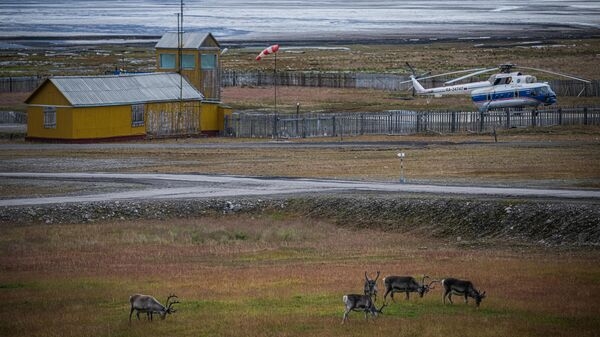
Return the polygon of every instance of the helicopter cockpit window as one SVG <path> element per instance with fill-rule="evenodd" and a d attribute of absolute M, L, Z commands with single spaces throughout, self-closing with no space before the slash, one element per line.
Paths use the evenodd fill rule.
<path fill-rule="evenodd" d="M 507 77 L 505 82 L 506 84 L 510 84 L 512 80 L 512 77 Z"/>

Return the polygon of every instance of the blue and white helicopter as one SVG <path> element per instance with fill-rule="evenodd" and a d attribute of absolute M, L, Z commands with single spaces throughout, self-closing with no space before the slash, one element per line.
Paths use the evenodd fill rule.
<path fill-rule="evenodd" d="M 481 112 L 491 109 L 525 107 L 537 107 L 545 105 L 551 105 L 557 102 L 556 95 L 547 82 L 538 82 L 536 77 L 531 75 L 524 75 L 520 72 L 512 72 L 513 64 L 502 64 L 499 73 L 491 75 L 488 80 L 463 84 L 449 85 L 473 76 L 493 71 L 498 71 L 498 68 L 481 68 L 423 77 L 418 79 L 424 79 L 464 72 L 472 72 L 458 78 L 445 82 L 445 86 L 426 89 L 420 84 L 413 70 L 413 75 L 409 76 L 412 80 L 401 83 L 411 82 L 417 94 L 422 95 L 431 95 L 438 97 L 447 95 L 470 94 L 473 102 Z M 530 67 L 520 67 L 520 68 L 549 73 L 589 83 L 590 81 L 573 76 Z"/>

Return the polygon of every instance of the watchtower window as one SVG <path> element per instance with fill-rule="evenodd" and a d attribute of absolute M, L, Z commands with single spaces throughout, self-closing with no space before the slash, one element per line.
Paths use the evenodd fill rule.
<path fill-rule="evenodd" d="M 202 54 L 201 57 L 201 68 L 204 70 L 212 69 L 216 69 L 217 67 L 217 59 L 215 54 Z"/>
<path fill-rule="evenodd" d="M 182 68 L 185 69 L 195 69 L 196 65 L 195 56 L 196 55 L 184 54 L 182 56 Z"/>
<path fill-rule="evenodd" d="M 176 61 L 175 54 L 161 54 L 159 55 L 160 61 L 160 68 L 165 69 L 175 69 L 175 67 Z"/>

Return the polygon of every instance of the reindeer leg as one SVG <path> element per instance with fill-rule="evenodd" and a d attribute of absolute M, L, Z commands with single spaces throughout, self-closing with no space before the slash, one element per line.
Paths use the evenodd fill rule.
<path fill-rule="evenodd" d="M 448 299 L 451 305 L 452 304 L 453 304 L 452 298 L 451 297 L 452 295 L 451 291 L 448 295 Z"/>
<path fill-rule="evenodd" d="M 391 289 L 387 289 L 384 295 L 384 303 L 385 303 L 387 299 L 386 298 Z M 392 293 L 392 300 L 393 298 L 393 291 Z"/>
<path fill-rule="evenodd" d="M 468 304 L 468 297 L 466 293 L 465 292 L 464 298 L 465 304 Z"/>
<path fill-rule="evenodd" d="M 131 317 L 133 313 L 134 310 L 136 310 L 132 307 L 130 311 L 129 319 L 129 323 L 131 323 Z"/>
<path fill-rule="evenodd" d="M 350 311 L 351 310 L 346 309 L 343 316 L 342 324 L 344 324 L 344 322 L 348 319 L 348 315 Z"/>
<path fill-rule="evenodd" d="M 136 312 L 136 316 L 139 321 L 140 319 L 139 314 L 140 314 L 139 310 L 137 311 Z"/>
<path fill-rule="evenodd" d="M 406 290 L 405 295 L 406 293 L 405 300 L 409 300 L 409 291 L 407 291 Z"/>

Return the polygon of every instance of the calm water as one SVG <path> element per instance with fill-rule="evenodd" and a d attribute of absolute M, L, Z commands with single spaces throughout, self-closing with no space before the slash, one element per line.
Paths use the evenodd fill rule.
<path fill-rule="evenodd" d="M 473 1 L 469 0 L 453 1 L 369 1 L 335 0 L 324 1 L 260 0 L 213 0 L 201 1 L 187 0 L 184 9 L 184 23 L 186 31 L 210 31 L 219 39 L 230 39 L 243 40 L 278 38 L 322 38 L 331 39 L 353 36 L 392 36 L 436 38 L 450 35 L 461 37 L 480 37 L 502 35 L 519 35 L 551 33 L 555 34 L 600 34 L 600 1 L 545 0 L 536 2 L 499 0 L 495 1 Z M 69 1 L 11 1 L 1 0 L 0 5 L 0 36 L 62 36 L 85 35 L 160 35 L 167 31 L 176 31 L 179 1 L 132 0 L 128 1 L 102 0 L 88 1 L 79 0 Z"/>

